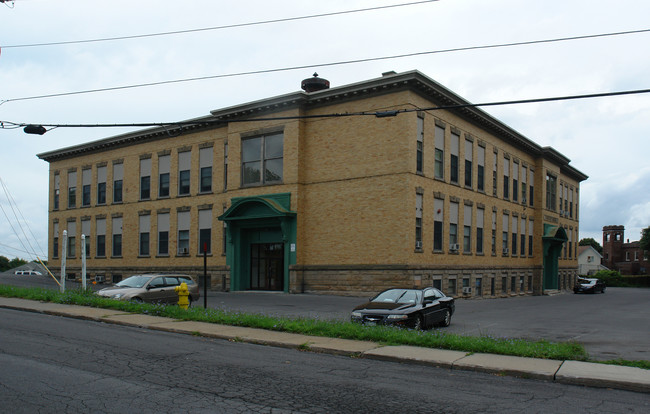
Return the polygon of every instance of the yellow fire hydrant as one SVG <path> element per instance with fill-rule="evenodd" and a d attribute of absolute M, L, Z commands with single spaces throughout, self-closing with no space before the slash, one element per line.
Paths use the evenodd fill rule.
<path fill-rule="evenodd" d="M 189 300 L 189 292 L 186 282 L 185 284 L 184 282 L 174 288 L 176 292 L 177 292 L 179 297 L 178 304 L 182 309 L 188 309 L 190 303 Z"/>

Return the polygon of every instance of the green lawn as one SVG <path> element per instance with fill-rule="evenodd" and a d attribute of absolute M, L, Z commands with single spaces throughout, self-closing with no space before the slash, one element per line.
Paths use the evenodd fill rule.
<path fill-rule="evenodd" d="M 299 318 L 295 319 L 200 308 L 181 309 L 177 306 L 166 306 L 119 301 L 100 297 L 91 292 L 76 290 L 63 293 L 54 290 L 0 286 L 0 296 L 21 298 L 42 301 L 114 309 L 128 312 L 167 317 L 176 319 L 255 328 L 317 336 L 371 341 L 387 345 L 406 345 L 463 351 L 469 353 L 487 353 L 561 360 L 589 360 L 588 355 L 583 346 L 575 342 L 566 342 L 532 341 L 520 339 L 500 338 L 489 336 L 467 336 L 445 333 L 444 329 L 435 329 L 427 331 L 418 331 L 382 326 L 365 326 L 348 322 L 325 321 L 313 319 Z M 619 365 L 628 365 L 649 368 L 648 361 L 629 361 L 616 360 L 607 362 Z"/>

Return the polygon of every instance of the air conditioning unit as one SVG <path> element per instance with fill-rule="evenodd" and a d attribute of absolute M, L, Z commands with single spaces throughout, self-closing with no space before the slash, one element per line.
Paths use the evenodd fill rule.
<path fill-rule="evenodd" d="M 472 288 L 470 287 L 463 287 L 462 289 L 462 293 L 465 294 L 471 294 L 472 292 Z"/>
<path fill-rule="evenodd" d="M 450 251 L 458 251 L 460 246 L 458 245 L 460 244 L 450 244 L 450 248 L 449 246 Z"/>
<path fill-rule="evenodd" d="M 526 197 L 522 197 L 522 201 L 521 199 L 522 204 L 526 204 L 527 202 L 527 201 Z"/>
<path fill-rule="evenodd" d="M 422 249 L 422 241 L 416 241 L 415 245 L 416 249 Z"/>
<path fill-rule="evenodd" d="M 182 254 L 185 255 L 189 254 L 188 253 L 188 249 L 187 248 L 183 248 L 182 250 Z"/>
<path fill-rule="evenodd" d="M 95 282 L 101 283 L 105 282 L 105 276 L 101 275 L 96 275 L 95 278 Z"/>
<path fill-rule="evenodd" d="M 504 248 L 503 250 L 503 254 L 506 255 L 510 254 L 509 253 L 509 249 L 508 248 Z"/>

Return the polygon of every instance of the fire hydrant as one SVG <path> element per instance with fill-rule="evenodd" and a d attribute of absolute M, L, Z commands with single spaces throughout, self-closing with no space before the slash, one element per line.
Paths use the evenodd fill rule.
<path fill-rule="evenodd" d="M 182 309 L 188 309 L 190 303 L 189 300 L 189 292 L 186 282 L 185 284 L 184 282 L 174 288 L 176 292 L 177 292 L 179 297 L 178 304 Z"/>

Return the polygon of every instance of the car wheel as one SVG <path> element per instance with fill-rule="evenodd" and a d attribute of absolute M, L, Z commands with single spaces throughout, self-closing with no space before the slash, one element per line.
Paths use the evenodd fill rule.
<path fill-rule="evenodd" d="M 418 314 L 417 314 L 415 318 L 415 320 L 413 328 L 415 330 L 422 330 L 424 329 L 422 315 Z"/>
<path fill-rule="evenodd" d="M 440 324 L 440 326 L 444 327 L 448 327 L 450 325 L 451 321 L 451 313 L 449 309 L 447 309 L 446 308 L 444 317 Z"/>
<path fill-rule="evenodd" d="M 144 303 L 143 299 L 139 297 L 134 297 L 136 298 L 131 299 L 135 302 L 139 304 L 140 304 Z"/>

